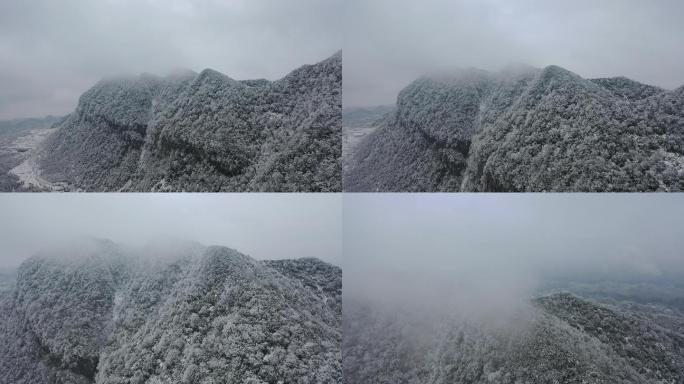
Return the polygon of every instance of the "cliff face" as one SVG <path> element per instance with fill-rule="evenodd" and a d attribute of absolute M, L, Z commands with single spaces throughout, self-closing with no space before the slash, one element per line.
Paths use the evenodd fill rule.
<path fill-rule="evenodd" d="M 76 253 L 34 257 L 21 266 L 15 291 L 2 293 L 1 301 L 0 336 L 3 341 L 0 351 L 0 381 L 35 383 L 110 383 L 133 382 L 163 383 L 230 382 L 341 382 L 341 288 L 341 270 L 316 259 L 257 261 L 225 247 L 189 247 L 173 255 L 163 254 L 145 260 L 108 242 L 97 242 Z"/>
<path fill-rule="evenodd" d="M 163 78 L 147 75 L 134 78 L 102 81 L 82 96 L 78 107 L 43 146 L 39 163 L 43 177 L 53 182 L 66 182 L 76 189 L 95 191 L 129 190 L 138 191 L 340 191 L 341 184 L 341 52 L 319 63 L 302 67 L 276 82 L 261 80 L 237 81 L 211 69 L 204 70 L 200 74 L 186 73 Z"/>
<path fill-rule="evenodd" d="M 356 191 L 676 191 L 684 189 L 684 102 L 682 89 L 667 91 L 623 78 L 601 79 L 584 79 L 555 65 L 541 69 L 515 68 L 496 73 L 472 70 L 441 78 L 421 78 L 399 93 L 395 117 L 385 122 L 359 146 L 354 155 L 351 168 L 345 175 L 345 190 Z"/>

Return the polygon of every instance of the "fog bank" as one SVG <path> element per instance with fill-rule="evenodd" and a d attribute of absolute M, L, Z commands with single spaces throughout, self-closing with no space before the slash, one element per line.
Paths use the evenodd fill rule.
<path fill-rule="evenodd" d="M 638 81 L 671 89 L 684 85 L 684 52 L 681 48 L 681 38 L 684 34 L 684 2 L 673 0 L 652 1 L 622 0 L 591 1 L 583 0 L 569 2 L 534 0 L 509 1 L 503 0 L 430 0 L 417 2 L 408 0 L 348 0 L 346 4 L 345 28 L 344 101 L 346 107 L 376 105 L 394 103 L 398 92 L 414 79 L 426 73 L 472 67 L 488 70 L 498 70 L 512 63 L 523 63 L 538 67 L 558 65 L 586 77 L 626 76 Z"/>
<path fill-rule="evenodd" d="M 162 76 L 182 67 L 198 72 L 210 67 L 236 79 L 266 78 L 273 80 L 304 64 L 312 64 L 330 56 L 342 47 L 341 16 L 343 2 L 339 0 L 262 0 L 258 1 L 242 0 L 109 0 L 99 1 L 77 0 L 54 1 L 48 0 L 3 0 L 0 4 L 0 93 L 0 119 L 68 114 L 75 108 L 78 96 L 102 78 L 124 74 L 152 73 Z"/>
<path fill-rule="evenodd" d="M 541 283 L 558 278 L 586 279 L 645 280 L 664 279 L 684 273 L 684 228 L 680 225 L 684 212 L 684 197 L 680 195 L 648 194 L 462 194 L 348 194 L 344 196 L 344 293 L 348 298 L 361 297 L 373 300 L 438 308 L 494 311 L 529 298 Z"/>
<path fill-rule="evenodd" d="M 140 247 L 152 244 L 158 249 L 160 245 L 187 242 L 196 242 L 206 246 L 215 245 L 227 246 L 257 259 L 275 259 L 315 257 L 337 265 L 341 265 L 341 196 L 330 194 L 136 194 L 89 194 L 0 194 L 0 266 L 16 266 L 36 252 L 82 237 L 91 237 L 108 239 L 120 244 Z"/>

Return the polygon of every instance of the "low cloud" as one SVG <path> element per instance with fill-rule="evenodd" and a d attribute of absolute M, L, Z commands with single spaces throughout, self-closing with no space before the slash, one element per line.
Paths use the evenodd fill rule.
<path fill-rule="evenodd" d="M 430 0 L 417 2 L 409 0 L 348 0 L 344 22 L 345 33 L 344 94 L 345 106 L 393 104 L 399 91 L 411 81 L 426 73 L 472 67 L 488 70 L 498 70 L 511 63 L 523 63 L 539 67 L 558 65 L 586 77 L 626 76 L 642 82 L 671 89 L 684 85 L 684 73 L 681 69 L 684 58 L 684 51 L 680 48 L 684 25 L 681 21 L 684 11 L 684 2 L 672 0 L 650 2 L 637 0 L 575 1 L 570 2 L 535 0 L 508 1 L 504 0 Z"/>
<path fill-rule="evenodd" d="M 75 238 L 88 237 L 107 239 L 125 245 L 140 246 L 182 243 L 186 241 L 198 242 L 206 246 L 213 245 L 227 246 L 258 259 L 274 259 L 315 257 L 338 265 L 342 264 L 341 245 L 341 197 L 336 195 L 282 194 L 65 194 L 46 195 L 20 194 L 3 194 L 0 198 L 0 266 L 16 266 L 30 256 L 42 250 L 70 242 Z"/>
<path fill-rule="evenodd" d="M 198 70 L 212 68 L 236 79 L 257 78 L 277 79 L 303 64 L 311 64 L 326 58 L 342 47 L 341 17 L 343 0 L 268 0 L 260 1 L 238 0 L 106 0 L 102 1 L 72 0 L 59 1 L 43 0 L 30 1 L 8 0 L 0 2 L 0 85 L 0 119 L 66 114 L 74 109 L 79 95 L 103 77 L 125 74 L 153 73 L 163 75 L 179 68 Z"/>
<path fill-rule="evenodd" d="M 442 311 L 478 312 L 482 314 L 500 313 L 511 310 L 537 293 L 540 285 L 554 279 L 649 280 L 684 273 L 684 262 L 681 251 L 684 247 L 684 230 L 679 223 L 684 212 L 684 200 L 678 195 L 613 194 L 354 194 L 344 196 L 344 284 L 346 298 L 357 298 Z"/>

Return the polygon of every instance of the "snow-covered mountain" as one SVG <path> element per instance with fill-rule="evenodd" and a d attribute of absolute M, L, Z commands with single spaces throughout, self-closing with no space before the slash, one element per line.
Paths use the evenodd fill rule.
<path fill-rule="evenodd" d="M 684 87 L 668 91 L 624 78 L 586 79 L 555 65 L 541 69 L 517 66 L 495 73 L 472 69 L 448 75 L 419 78 L 399 93 L 395 115 L 359 144 L 344 181 L 344 189 L 350 191 L 684 191 Z"/>
<path fill-rule="evenodd" d="M 343 343 L 344 375 L 346 383 L 406 383 L 437 384 L 456 383 L 469 384 L 568 383 L 605 384 L 612 383 L 655 384 L 684 382 L 684 313 L 681 309 L 654 304 L 604 303 L 566 293 L 558 293 L 536 298 L 512 314 L 485 320 L 464 315 L 438 315 L 417 311 L 408 311 L 362 301 L 346 300 L 343 318 Z"/>
<path fill-rule="evenodd" d="M 108 241 L 92 240 L 78 246 L 33 257 L 20 266 L 15 290 L 0 293 L 0 383 L 278 383 L 341 383 L 341 269 L 315 259 L 258 261 L 226 247 L 175 246 L 165 250 L 131 251 Z"/>
<path fill-rule="evenodd" d="M 31 166 L 33 178 L 41 180 L 39 187 L 49 190 L 51 184 L 66 185 L 68 189 L 93 191 L 341 191 L 341 165 L 342 117 L 341 109 L 342 59 L 340 52 L 315 65 L 305 65 L 277 81 L 257 80 L 236 81 L 214 70 L 207 69 L 198 74 L 189 71 L 163 77 L 145 74 L 138 77 L 103 80 L 82 95 L 76 108 L 41 145 Z"/>

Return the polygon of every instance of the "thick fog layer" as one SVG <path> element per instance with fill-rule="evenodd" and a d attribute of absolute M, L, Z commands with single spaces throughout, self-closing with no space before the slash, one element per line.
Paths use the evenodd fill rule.
<path fill-rule="evenodd" d="M 103 77 L 144 72 L 163 75 L 180 68 L 187 68 L 198 72 L 209 67 L 237 79 L 265 78 L 273 80 L 281 77 L 294 68 L 319 61 L 339 50 L 342 44 L 341 20 L 342 0 L 290 0 L 286 1 L 212 0 L 110 0 L 102 1 L 72 0 L 62 1 L 40 0 L 36 1 L 4 0 L 0 6 L 0 119 L 70 113 L 75 106 L 79 95 Z"/>
<path fill-rule="evenodd" d="M 559 278 L 637 280 L 665 279 L 684 272 L 684 227 L 680 224 L 684 213 L 684 196 L 639 194 L 496 194 L 349 194 L 344 197 L 344 295 L 443 307 L 471 305 L 497 310 L 502 306 L 529 298 L 544 281 Z"/>
<path fill-rule="evenodd" d="M 198 242 L 204 245 L 224 245 L 258 259 L 275 259 L 315 257 L 337 265 L 341 265 L 341 196 L 325 194 L 77 194 L 44 195 L 2 194 L 0 200 L 0 267 L 15 266 L 36 252 L 82 236 L 104 238 L 130 246 L 162 246 L 182 241 Z"/>
<path fill-rule="evenodd" d="M 626 0 L 591 1 L 495 0 L 430 0 L 426 1 L 394 0 L 348 0 L 346 4 L 345 30 L 344 101 L 346 107 L 394 103 L 398 91 L 416 78 L 428 72 L 450 70 L 461 67 L 475 67 L 488 70 L 496 70 L 513 63 L 523 63 L 539 67 L 558 65 L 586 77 L 626 76 L 638 81 L 671 89 L 684 85 L 684 52 L 681 48 L 681 37 L 684 33 L 684 2 L 673 0 L 652 1 Z"/>

